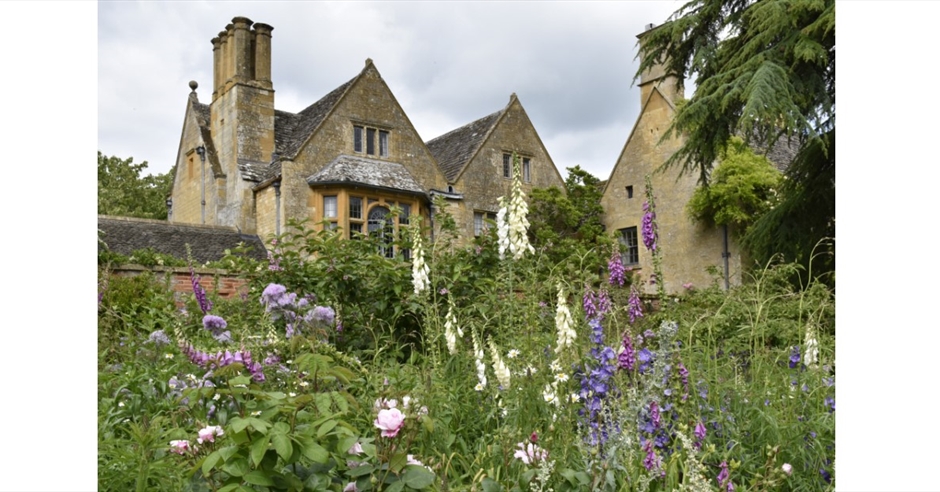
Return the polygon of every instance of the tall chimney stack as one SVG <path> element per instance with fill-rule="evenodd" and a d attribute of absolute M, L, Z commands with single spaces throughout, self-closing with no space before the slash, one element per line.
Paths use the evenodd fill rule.
<path fill-rule="evenodd" d="M 665 97 L 674 103 L 679 99 L 684 97 L 684 91 L 675 74 L 667 73 L 666 68 L 666 59 L 660 59 L 657 64 L 651 67 L 641 74 L 639 86 L 641 90 L 641 104 L 645 104 L 653 88 L 657 88 Z M 646 30 L 637 36 L 641 57 L 641 59 L 644 53 L 644 37 L 649 33 L 658 27 L 653 24 L 646 24 Z"/>

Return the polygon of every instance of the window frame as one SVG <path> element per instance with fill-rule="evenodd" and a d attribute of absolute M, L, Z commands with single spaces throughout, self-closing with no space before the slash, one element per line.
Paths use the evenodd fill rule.
<path fill-rule="evenodd" d="M 389 153 L 389 132 L 385 130 L 378 130 L 379 140 L 379 157 L 388 157 Z"/>
<path fill-rule="evenodd" d="M 377 131 L 375 128 L 367 127 L 366 130 L 366 140 L 365 151 L 366 155 L 372 156 L 376 155 L 375 140 L 376 135 Z"/>
<path fill-rule="evenodd" d="M 363 153 L 363 138 L 364 126 L 354 125 L 354 137 L 353 135 L 354 143 L 354 152 L 359 153 Z"/>
<path fill-rule="evenodd" d="M 323 195 L 323 208 L 322 215 L 324 219 L 338 219 L 338 195 Z M 332 216 L 327 214 L 332 210 Z"/>
<path fill-rule="evenodd" d="M 474 211 L 473 219 L 474 231 L 474 237 L 478 237 L 490 230 L 490 225 L 485 221 L 489 220 L 496 221 L 496 214 L 493 212 L 476 210 L 478 211 Z"/>
<path fill-rule="evenodd" d="M 353 149 L 354 153 L 368 155 L 367 156 L 388 158 L 390 155 L 390 146 L 391 130 L 369 125 L 357 123 L 353 123 Z"/>
<path fill-rule="evenodd" d="M 522 160 L 522 167 L 523 181 L 526 183 L 531 183 L 531 159 L 525 156 Z"/>
<path fill-rule="evenodd" d="M 618 241 L 625 247 L 625 251 L 621 255 L 622 263 L 627 266 L 639 264 L 639 244 L 638 227 L 635 226 L 623 228 L 618 230 Z"/>

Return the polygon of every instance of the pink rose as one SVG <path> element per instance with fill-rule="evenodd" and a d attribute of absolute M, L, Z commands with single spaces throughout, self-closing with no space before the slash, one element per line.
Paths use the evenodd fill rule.
<path fill-rule="evenodd" d="M 215 437 L 225 435 L 221 426 L 208 426 L 198 431 L 198 435 L 197 442 L 201 444 L 204 442 L 214 442 Z"/>
<path fill-rule="evenodd" d="M 404 422 L 405 417 L 403 413 L 396 408 L 380 410 L 374 424 L 377 428 L 382 429 L 381 436 L 386 437 L 395 437 L 402 427 Z"/>
<path fill-rule="evenodd" d="M 170 442 L 171 452 L 182 455 L 190 449 L 189 441 L 183 440 L 174 440 Z"/>

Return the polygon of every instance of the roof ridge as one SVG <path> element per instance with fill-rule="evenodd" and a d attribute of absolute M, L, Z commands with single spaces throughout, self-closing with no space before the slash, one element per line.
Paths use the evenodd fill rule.
<path fill-rule="evenodd" d="M 431 153 L 438 162 L 438 166 L 450 183 L 457 180 L 467 165 L 477 154 L 508 107 L 506 107 L 448 132 L 425 143 Z"/>
<path fill-rule="evenodd" d="M 471 122 L 440 135 L 439 136 L 427 141 L 426 144 L 430 144 L 430 143 L 448 136 L 449 135 L 464 129 L 471 126 L 476 123 L 489 118 L 496 116 L 503 111 L 505 108 L 472 121 Z"/>

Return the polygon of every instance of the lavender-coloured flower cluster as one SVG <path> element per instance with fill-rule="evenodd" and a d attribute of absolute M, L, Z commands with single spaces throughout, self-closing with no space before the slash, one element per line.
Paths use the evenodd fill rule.
<path fill-rule="evenodd" d="M 317 298 L 311 295 L 300 297 L 295 293 L 288 292 L 285 286 L 272 283 L 266 287 L 262 293 L 260 301 L 274 321 L 285 320 L 285 331 L 287 338 L 289 338 L 305 329 L 322 332 L 322 328 L 333 324 L 335 320 L 335 312 L 331 307 L 313 305 Z"/>
<path fill-rule="evenodd" d="M 225 352 L 217 351 L 214 355 L 195 348 L 192 344 L 181 346 L 182 353 L 186 355 L 192 363 L 196 364 L 208 370 L 226 366 L 235 363 L 240 363 L 248 370 L 251 375 L 253 380 L 257 382 L 265 382 L 265 376 L 263 372 L 264 367 L 259 361 L 253 361 L 251 352 L 247 350 L 241 350 L 233 352 L 226 350 Z"/>
<path fill-rule="evenodd" d="M 584 402 L 585 407 L 579 410 L 579 414 L 583 417 L 588 434 L 586 439 L 589 445 L 603 448 L 611 432 L 617 430 L 616 423 L 609 420 L 603 410 L 603 402 L 617 393 L 610 381 L 617 367 L 617 356 L 611 347 L 603 345 L 603 327 L 598 319 L 591 319 L 588 323 L 592 330 L 591 339 L 595 346 L 591 350 L 592 361 L 588 363 L 579 371 L 581 386 L 579 399 Z"/>

